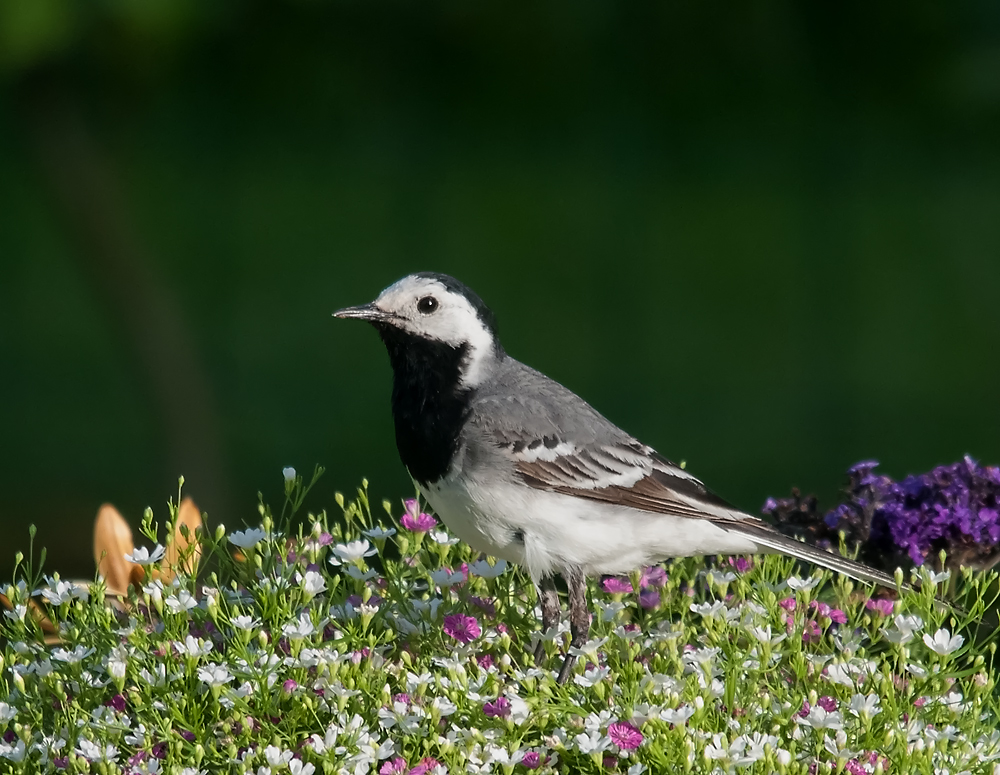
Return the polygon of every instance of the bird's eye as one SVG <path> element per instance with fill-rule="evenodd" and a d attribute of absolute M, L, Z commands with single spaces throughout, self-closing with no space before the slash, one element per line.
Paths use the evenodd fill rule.
<path fill-rule="evenodd" d="M 420 299 L 417 303 L 417 308 L 420 313 L 425 314 L 431 314 L 438 308 L 439 303 L 435 297 L 431 296 L 427 296 Z"/>

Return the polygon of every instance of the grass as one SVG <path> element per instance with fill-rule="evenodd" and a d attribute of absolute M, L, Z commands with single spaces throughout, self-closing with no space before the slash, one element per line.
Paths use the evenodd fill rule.
<path fill-rule="evenodd" d="M 476 555 L 410 506 L 372 510 L 364 487 L 350 503 L 338 497 L 341 515 L 313 514 L 292 533 L 288 526 L 309 488 L 300 476 L 286 470 L 286 503 L 277 518 L 262 503 L 260 528 L 236 532 L 204 528 L 187 549 L 202 559 L 180 564 L 192 573 L 149 573 L 110 606 L 101 581 L 89 588 L 42 575 L 26 560 L 5 592 L 13 609 L 1 617 L 3 643 L 0 766 L 16 772 L 125 773 L 407 773 L 523 772 L 618 773 L 1000 773 L 1000 737 L 992 644 L 975 634 L 996 575 L 950 579 L 966 610 L 961 614 L 935 601 L 935 590 L 946 580 L 924 572 L 922 591 L 904 591 L 895 602 L 870 602 L 868 589 L 777 555 L 738 561 L 686 559 L 624 579 L 593 580 L 589 592 L 594 612 L 592 634 L 569 684 L 554 683 L 568 633 L 538 634 L 534 591 L 522 572 Z M 540 634 L 549 658 L 537 667 L 529 655 Z M 46 646 L 41 613 L 50 620 L 60 642 Z M 142 532 L 155 543 L 158 527 L 148 513 Z M 172 504 L 164 535 L 173 535 L 179 509 Z"/>

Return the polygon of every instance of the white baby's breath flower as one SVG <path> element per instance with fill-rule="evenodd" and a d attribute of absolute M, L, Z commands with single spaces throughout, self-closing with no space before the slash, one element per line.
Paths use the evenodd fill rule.
<path fill-rule="evenodd" d="M 855 693 L 851 699 L 848 708 L 850 712 L 859 717 L 870 719 L 881 712 L 879 705 L 879 696 L 873 693 L 866 695 Z"/>
<path fill-rule="evenodd" d="M 386 528 L 380 525 L 378 525 L 369 530 L 363 532 L 364 535 L 373 540 L 382 540 L 390 537 L 396 534 L 396 528 Z"/>
<path fill-rule="evenodd" d="M 123 643 L 113 648 L 108 658 L 106 669 L 109 675 L 116 679 L 124 679 L 126 675 L 128 656 L 128 652 L 127 648 Z"/>
<path fill-rule="evenodd" d="M 244 531 L 235 531 L 228 536 L 229 542 L 242 549 L 248 549 L 254 547 L 268 536 L 266 532 L 259 528 L 250 528 Z"/>
<path fill-rule="evenodd" d="M 856 684 L 847 665 L 840 663 L 828 665 L 823 674 L 828 680 L 838 684 L 853 688 Z"/>
<path fill-rule="evenodd" d="M 925 633 L 922 638 L 926 646 L 941 656 L 945 656 L 949 655 L 961 647 L 964 643 L 964 638 L 961 634 L 952 636 L 949 630 L 943 628 L 937 630 L 933 637 Z"/>
<path fill-rule="evenodd" d="M 457 706 L 447 698 L 442 696 L 435 696 L 431 703 L 431 708 L 436 711 L 439 715 L 443 717 L 451 715 L 457 711 Z"/>
<path fill-rule="evenodd" d="M 288 482 L 294 481 L 296 477 L 296 469 L 290 466 L 282 469 L 282 474 L 285 481 Z"/>
<path fill-rule="evenodd" d="M 590 640 L 578 648 L 570 645 L 569 652 L 570 654 L 577 657 L 587 656 L 596 658 L 598 652 L 608 641 L 607 637 Z"/>
<path fill-rule="evenodd" d="M 117 760 L 118 756 L 118 751 L 116 747 L 110 743 L 103 747 L 99 744 L 81 737 L 78 741 L 77 754 L 91 762 L 97 762 L 102 761 L 113 762 Z"/>
<path fill-rule="evenodd" d="M 782 633 L 776 636 L 772 637 L 770 625 L 769 624 L 764 627 L 752 627 L 750 630 L 753 635 L 760 643 L 773 646 L 781 642 L 787 637 L 787 633 Z"/>
<path fill-rule="evenodd" d="M 606 678 L 610 675 L 610 669 L 606 667 L 605 668 L 595 667 L 585 671 L 583 675 L 574 675 L 574 682 L 583 687 L 588 688 L 593 686 Z"/>
<path fill-rule="evenodd" d="M 180 589 L 177 593 L 166 598 L 165 603 L 172 613 L 183 613 L 197 607 L 198 603 L 194 596 L 187 589 Z"/>
<path fill-rule="evenodd" d="M 842 714 L 838 711 L 827 711 L 818 705 L 814 705 L 810 710 L 807 716 L 801 719 L 801 723 L 816 729 L 825 729 L 838 730 L 843 728 L 843 719 Z"/>
<path fill-rule="evenodd" d="M 434 585 L 442 588 L 446 588 L 460 583 L 465 580 L 464 574 L 460 572 L 452 572 L 445 569 L 439 569 L 431 572 L 431 579 Z"/>
<path fill-rule="evenodd" d="M 273 767 L 282 767 L 288 764 L 294 756 L 294 752 L 290 750 L 280 748 L 273 745 L 268 745 L 264 751 L 264 757 L 268 764 Z"/>
<path fill-rule="evenodd" d="M 198 668 L 198 678 L 204 683 L 212 687 L 219 687 L 227 684 L 234 679 L 225 665 L 212 663 Z"/>
<path fill-rule="evenodd" d="M 524 724 L 530 718 L 530 707 L 526 701 L 513 689 L 509 689 L 504 692 L 510 703 L 510 720 L 515 724 L 519 726 Z"/>
<path fill-rule="evenodd" d="M 356 565 L 347 565 L 347 574 L 357 581 L 365 582 L 375 578 L 379 574 L 374 569 L 370 569 L 363 571 Z"/>
<path fill-rule="evenodd" d="M 212 652 L 214 647 L 212 641 L 198 639 L 191 635 L 187 635 L 184 642 L 174 641 L 174 646 L 177 653 L 183 656 L 196 659 L 206 656 Z"/>
<path fill-rule="evenodd" d="M 307 598 L 312 598 L 328 589 L 324 578 L 320 573 L 309 569 L 300 580 L 300 584 Z"/>
<path fill-rule="evenodd" d="M 88 657 L 96 651 L 92 648 L 87 648 L 82 645 L 78 645 L 73 651 L 67 651 L 61 648 L 56 648 L 52 653 L 52 658 L 69 664 L 77 664 Z"/>
<path fill-rule="evenodd" d="M 12 720 L 16 717 L 16 709 L 5 702 L 0 701 L 0 723 L 6 723 Z"/>
<path fill-rule="evenodd" d="M 54 605 L 60 605 L 75 599 L 89 600 L 89 591 L 85 586 L 76 584 L 72 582 L 47 578 L 47 585 L 39 590 L 45 600 Z"/>
<path fill-rule="evenodd" d="M 239 615 L 232 618 L 231 623 L 236 628 L 246 631 L 252 631 L 258 628 L 261 624 L 260 620 L 255 619 L 248 615 Z"/>
<path fill-rule="evenodd" d="M 125 560 L 131 563 L 141 565 L 148 565 L 159 561 L 165 555 L 165 547 L 159 544 L 157 544 L 152 553 L 145 547 L 136 547 L 131 554 L 123 554 Z"/>
<path fill-rule="evenodd" d="M 282 629 L 282 633 L 291 640 L 303 639 L 311 636 L 318 630 L 312 622 L 308 612 L 302 612 L 297 620 L 285 624 Z"/>
<path fill-rule="evenodd" d="M 302 760 L 293 758 L 288 764 L 290 775 L 312 775 L 316 772 L 315 767 L 312 763 L 304 762 Z"/>
<path fill-rule="evenodd" d="M 690 605 L 690 610 L 694 613 L 698 614 L 704 617 L 711 617 L 716 615 L 724 606 L 724 602 L 717 600 L 710 603 L 694 603 Z"/>
<path fill-rule="evenodd" d="M 669 724 L 676 726 L 683 726 L 694 714 L 697 709 L 690 705 L 683 705 L 675 709 L 666 708 L 660 711 L 660 719 Z"/>
<path fill-rule="evenodd" d="M 575 746 L 582 754 L 586 755 L 603 752 L 610 747 L 611 741 L 609 737 L 601 734 L 599 729 L 591 732 L 577 734 L 574 738 Z"/>
<path fill-rule="evenodd" d="M 0 758 L 7 759 L 16 763 L 20 763 L 25 760 L 28 750 L 23 739 L 19 739 L 13 744 L 8 744 L 5 742 L 0 742 Z"/>
<path fill-rule="evenodd" d="M 820 578 L 815 576 L 804 579 L 794 576 L 788 579 L 786 583 L 789 588 L 796 591 L 806 591 L 811 590 L 820 584 Z"/>
<path fill-rule="evenodd" d="M 655 694 L 672 693 L 680 693 L 684 687 L 684 683 L 675 677 L 660 673 L 651 673 L 643 676 L 640 682 L 640 689 L 650 688 Z"/>
<path fill-rule="evenodd" d="M 458 543 L 459 539 L 456 537 L 448 535 L 448 532 L 442 529 L 438 529 L 432 530 L 428 533 L 429 538 L 439 545 L 449 546 Z"/>
<path fill-rule="evenodd" d="M 497 561 L 496 565 L 491 565 L 485 560 L 479 560 L 470 564 L 468 570 L 470 574 L 476 576 L 486 579 L 493 579 L 498 577 L 506 571 L 507 567 L 506 561 L 501 559 Z"/>
<path fill-rule="evenodd" d="M 13 610 L 4 610 L 4 616 L 14 621 L 24 621 L 24 617 L 27 611 L 27 607 L 22 604 L 14 606 Z"/>
<path fill-rule="evenodd" d="M 610 601 L 606 603 L 600 600 L 595 600 L 601 611 L 601 620 L 604 622 L 611 622 L 619 613 L 625 609 L 625 604 L 619 601 Z"/>
<path fill-rule="evenodd" d="M 377 549 L 371 546 L 367 540 L 361 539 L 345 544 L 338 544 L 332 548 L 332 553 L 328 561 L 334 565 L 339 565 L 342 563 L 354 563 L 366 557 L 371 556 L 377 553 Z"/>

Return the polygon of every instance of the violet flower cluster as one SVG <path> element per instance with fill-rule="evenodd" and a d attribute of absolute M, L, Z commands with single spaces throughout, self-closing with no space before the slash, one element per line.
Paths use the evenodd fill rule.
<path fill-rule="evenodd" d="M 1000 467 L 979 465 L 967 455 L 961 462 L 937 467 L 923 475 L 911 475 L 898 482 L 876 471 L 878 461 L 863 461 L 848 469 L 847 499 L 823 516 L 819 514 L 815 497 L 803 498 L 796 489 L 788 499 L 768 499 L 762 510 L 774 517 L 779 529 L 824 547 L 836 546 L 843 532 L 848 547 L 859 550 L 859 559 L 890 572 L 900 565 L 934 563 L 942 550 L 947 553 L 947 567 L 967 566 L 980 569 L 992 566 L 1000 557 Z"/>

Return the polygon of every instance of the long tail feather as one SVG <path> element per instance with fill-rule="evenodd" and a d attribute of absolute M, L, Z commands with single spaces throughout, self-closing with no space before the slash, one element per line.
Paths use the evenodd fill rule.
<path fill-rule="evenodd" d="M 799 541 L 767 527 L 743 523 L 736 523 L 727 520 L 714 523 L 730 532 L 736 532 L 747 536 L 762 547 L 803 560 L 846 575 L 857 580 L 896 589 L 896 580 L 890 575 L 859 562 Z"/>

